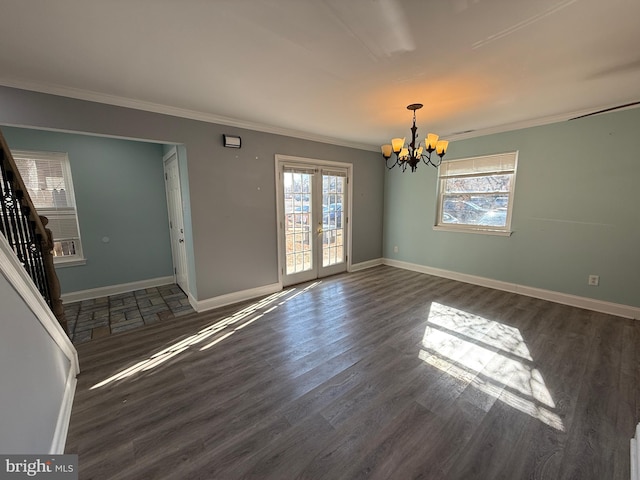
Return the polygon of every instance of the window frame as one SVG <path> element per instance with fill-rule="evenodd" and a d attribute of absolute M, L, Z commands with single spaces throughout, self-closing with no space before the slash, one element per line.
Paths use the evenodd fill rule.
<path fill-rule="evenodd" d="M 512 225 L 512 215 L 516 184 L 518 161 L 518 151 L 512 151 L 496 154 L 486 155 L 447 160 L 443 160 L 438 169 L 438 180 L 435 222 L 433 229 L 439 231 L 459 232 L 480 234 L 502 236 L 509 236 L 513 234 Z M 445 192 L 444 187 L 447 178 L 477 177 L 481 177 L 498 174 L 512 174 L 509 191 L 504 195 L 508 197 L 507 206 L 507 213 L 504 227 L 499 226 L 479 225 L 460 223 L 443 223 L 442 218 Z M 455 162 L 482 162 L 491 163 L 491 159 L 495 159 L 499 157 L 504 157 L 512 159 L 513 168 L 496 169 L 489 171 L 477 173 L 470 172 L 457 175 L 442 176 L 442 167 Z"/>
<path fill-rule="evenodd" d="M 57 267 L 73 266 L 86 264 L 82 243 L 75 192 L 68 153 L 64 152 L 35 151 L 25 150 L 12 150 L 12 154 L 17 165 L 19 160 L 37 160 L 56 161 L 60 163 L 66 188 L 65 193 L 68 206 L 64 207 L 36 207 L 38 215 L 47 217 L 51 221 L 54 219 L 62 217 L 73 217 L 76 223 L 77 237 L 67 238 L 56 238 L 54 234 L 54 242 L 69 241 L 74 241 L 75 254 L 64 256 L 53 256 L 54 264 Z M 21 171 L 21 175 L 26 184 L 25 176 Z"/>

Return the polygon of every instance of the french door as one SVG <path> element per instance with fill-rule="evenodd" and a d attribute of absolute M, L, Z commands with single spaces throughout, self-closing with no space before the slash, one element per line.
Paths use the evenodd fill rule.
<path fill-rule="evenodd" d="M 279 162 L 279 209 L 280 214 L 279 233 L 281 275 L 283 286 L 299 283 L 346 271 L 348 254 L 348 188 L 349 168 L 330 164 L 319 164 Z"/>

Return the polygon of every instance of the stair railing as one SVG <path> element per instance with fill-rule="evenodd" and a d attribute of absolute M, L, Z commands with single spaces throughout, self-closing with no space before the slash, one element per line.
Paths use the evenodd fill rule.
<path fill-rule="evenodd" d="M 38 215 L 2 133 L 0 131 L 0 231 L 5 237 L 23 266 L 46 301 L 63 328 L 67 333 L 67 328 L 63 305 L 60 296 L 61 292 L 58 278 L 54 268 L 53 257 L 53 241 L 51 231 L 45 227 L 49 221 L 46 217 Z"/>

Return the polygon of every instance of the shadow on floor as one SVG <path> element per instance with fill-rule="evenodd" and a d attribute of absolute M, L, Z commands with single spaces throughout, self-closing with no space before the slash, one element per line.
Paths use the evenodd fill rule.
<path fill-rule="evenodd" d="M 176 285 L 166 285 L 116 295 L 77 302 L 63 305 L 68 325 L 69 336 L 74 344 L 79 344 L 94 339 L 152 324 L 164 320 L 174 319 L 195 312 L 191 306 L 185 293 Z"/>

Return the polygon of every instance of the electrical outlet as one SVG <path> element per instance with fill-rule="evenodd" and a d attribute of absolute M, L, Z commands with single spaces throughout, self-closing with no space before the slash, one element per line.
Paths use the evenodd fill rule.
<path fill-rule="evenodd" d="M 599 276 L 597 275 L 589 275 L 588 280 L 588 285 L 593 286 L 598 286 L 599 284 Z"/>
<path fill-rule="evenodd" d="M 393 251 L 394 253 L 398 253 L 399 250 L 397 245 L 393 247 Z"/>

